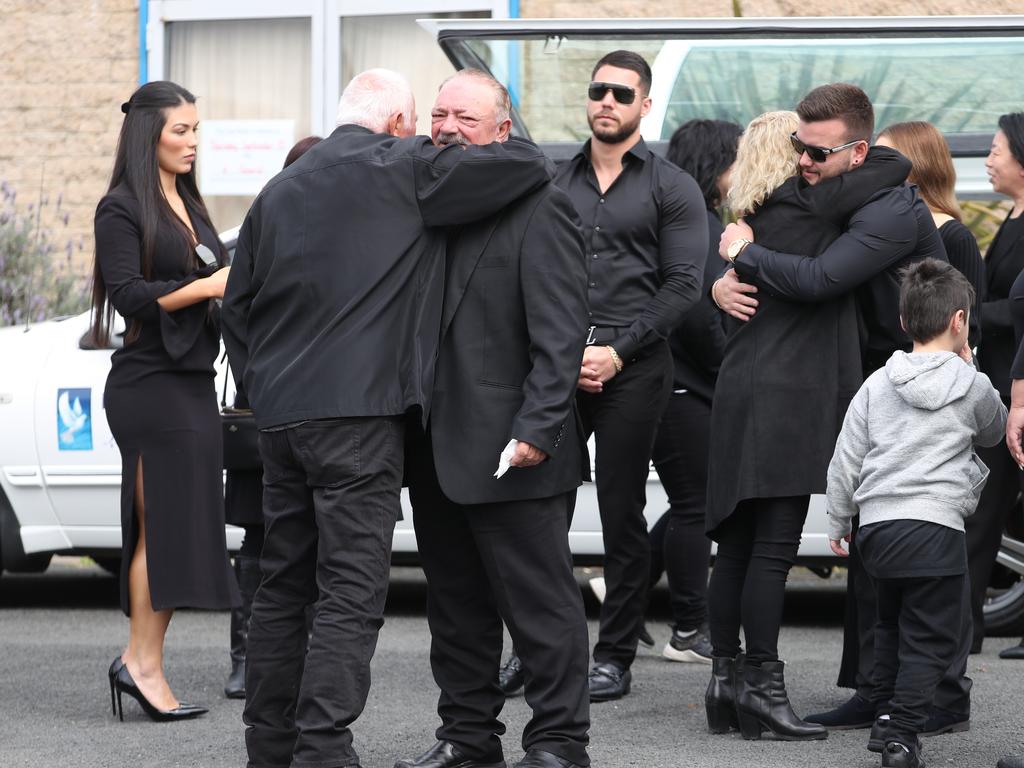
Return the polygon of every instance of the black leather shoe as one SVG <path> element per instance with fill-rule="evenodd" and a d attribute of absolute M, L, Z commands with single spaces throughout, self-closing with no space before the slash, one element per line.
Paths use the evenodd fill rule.
<path fill-rule="evenodd" d="M 1005 649 L 998 654 L 1000 659 L 1019 660 L 1024 659 L 1024 639 L 1022 639 L 1021 643 L 1016 646 L 1013 646 Z"/>
<path fill-rule="evenodd" d="M 890 740 L 890 719 L 888 715 L 878 717 L 872 726 L 867 745 L 867 750 L 881 755 L 885 748 L 885 744 Z"/>
<path fill-rule="evenodd" d="M 513 768 L 583 768 L 583 767 L 566 759 L 549 752 L 536 749 L 530 749 L 522 760 L 516 763 Z"/>
<path fill-rule="evenodd" d="M 514 652 L 499 670 L 498 675 L 498 686 L 506 697 L 515 695 L 523 689 L 525 682 L 525 673 L 519 658 Z"/>
<path fill-rule="evenodd" d="M 997 768 L 1024 768 L 1024 756 L 1007 756 L 1000 759 L 997 763 Z"/>
<path fill-rule="evenodd" d="M 970 730 L 970 717 L 961 713 L 955 713 L 936 707 L 932 707 L 920 736 L 935 736 L 950 733 L 966 732 Z"/>
<path fill-rule="evenodd" d="M 649 648 L 654 647 L 654 641 L 646 626 L 645 622 L 641 627 L 638 636 L 638 642 Z"/>
<path fill-rule="evenodd" d="M 789 701 L 784 678 L 784 661 L 765 661 L 758 665 L 745 660 L 743 667 L 742 682 L 736 694 L 737 717 L 742 737 L 747 740 L 761 739 L 763 733 L 768 732 L 771 738 L 786 741 L 798 741 L 824 739 L 828 738 L 828 732 L 823 726 L 801 720 L 794 712 Z"/>
<path fill-rule="evenodd" d="M 394 768 L 507 768 L 507 764 L 499 754 L 496 758 L 491 758 L 480 761 L 467 758 L 461 753 L 455 745 L 447 741 L 439 741 L 424 753 L 415 758 L 396 761 Z"/>
<path fill-rule="evenodd" d="M 846 730 L 872 727 L 876 719 L 876 705 L 855 693 L 850 699 L 835 709 L 822 713 L 817 713 L 804 718 L 805 722 L 818 724 L 834 730 Z"/>
<path fill-rule="evenodd" d="M 601 702 L 620 699 L 630 692 L 631 680 L 631 675 L 630 671 L 613 662 L 604 662 L 593 665 L 588 677 L 589 698 L 591 702 Z"/>
<path fill-rule="evenodd" d="M 883 768 L 925 768 L 925 762 L 921 756 L 919 748 L 905 745 L 899 742 L 891 741 L 886 744 L 882 756 L 881 764 Z"/>
<path fill-rule="evenodd" d="M 739 729 L 735 698 L 736 700 L 737 679 L 742 680 L 743 655 L 741 654 L 734 659 L 727 657 L 712 657 L 712 675 L 705 696 L 705 706 L 709 732 L 713 734 L 720 734 Z"/>
<path fill-rule="evenodd" d="M 126 694 L 135 699 L 146 713 L 153 721 L 162 722 L 169 722 L 195 718 L 208 712 L 207 708 L 180 702 L 178 707 L 170 710 L 161 710 L 152 705 L 137 686 L 126 665 L 122 664 L 114 676 L 113 682 L 116 695 L 117 713 L 120 720 L 124 721 L 123 712 L 122 693 Z"/>

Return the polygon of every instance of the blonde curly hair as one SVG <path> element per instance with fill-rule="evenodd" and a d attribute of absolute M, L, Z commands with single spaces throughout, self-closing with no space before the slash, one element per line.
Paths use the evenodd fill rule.
<path fill-rule="evenodd" d="M 798 172 L 799 157 L 790 142 L 790 136 L 798 127 L 800 117 L 793 111 L 774 111 L 765 113 L 752 120 L 740 138 L 728 196 L 729 204 L 733 212 L 739 216 L 751 213 L 768 198 L 773 191 Z"/>

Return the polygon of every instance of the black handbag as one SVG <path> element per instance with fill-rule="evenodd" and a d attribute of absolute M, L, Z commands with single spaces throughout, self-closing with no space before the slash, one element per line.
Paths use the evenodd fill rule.
<path fill-rule="evenodd" d="M 230 471 L 253 471 L 263 469 L 258 450 L 258 431 L 252 410 L 247 408 L 237 408 L 226 404 L 227 381 L 230 376 L 230 364 L 225 365 L 225 380 L 222 392 L 221 407 L 223 442 L 223 468 Z"/>

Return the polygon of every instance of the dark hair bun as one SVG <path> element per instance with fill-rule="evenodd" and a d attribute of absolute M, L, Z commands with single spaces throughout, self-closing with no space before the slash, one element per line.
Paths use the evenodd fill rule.
<path fill-rule="evenodd" d="M 130 100 L 121 104 L 120 108 L 122 112 L 127 115 L 129 112 L 131 105 Z"/>

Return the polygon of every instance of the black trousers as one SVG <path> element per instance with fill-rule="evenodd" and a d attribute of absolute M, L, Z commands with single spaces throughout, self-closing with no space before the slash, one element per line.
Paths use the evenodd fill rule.
<path fill-rule="evenodd" d="M 847 605 L 843 657 L 838 685 L 856 688 L 858 695 L 867 700 L 879 702 L 872 680 L 875 666 L 875 650 L 877 639 L 875 632 L 879 608 L 877 595 L 881 588 L 865 569 L 853 536 L 848 562 Z M 951 664 L 946 667 L 934 693 L 934 705 L 951 713 L 970 716 L 970 693 L 973 683 L 966 673 L 972 637 L 969 587 L 956 597 L 964 602 L 958 615 L 960 623 L 956 625 L 958 647 Z"/>
<path fill-rule="evenodd" d="M 468 758 L 497 760 L 505 727 L 498 718 L 505 701 L 494 674 L 501 661 L 504 620 L 526 673 L 525 696 L 533 714 L 522 735 L 523 749 L 541 749 L 583 766 L 588 766 L 589 698 L 587 684 L 587 629 L 582 597 L 572 571 L 566 520 L 576 492 L 534 500 L 460 506 L 446 497 L 439 486 L 430 451 L 417 450 L 416 471 L 410 474 L 410 495 L 419 554 L 428 584 L 428 622 L 431 632 L 431 667 L 440 691 L 438 710 L 442 722 L 435 735 L 457 745 Z"/>
<path fill-rule="evenodd" d="M 637 357 L 627 362 L 622 372 L 606 383 L 601 394 L 578 393 L 577 401 L 587 436 L 595 435 L 595 473 L 604 547 L 604 570 L 607 593 L 601 607 L 599 637 L 593 652 L 595 662 L 613 662 L 628 669 L 634 660 L 647 599 L 651 555 L 644 509 L 651 456 L 657 428 L 671 392 L 672 380 L 672 360 L 667 342 L 659 342 L 643 349 Z"/>
<path fill-rule="evenodd" d="M 800 496 L 745 500 L 739 504 L 734 512 L 718 529 L 718 547 L 709 587 L 709 620 L 710 638 L 715 656 L 734 657 L 741 651 L 740 636 L 741 625 L 746 639 L 748 661 L 756 664 L 778 660 L 778 638 L 781 625 L 786 581 L 797 554 L 810 496 Z"/>
<path fill-rule="evenodd" d="M 1002 536 L 1011 515 L 1016 508 L 1024 479 L 1024 475 L 1014 462 L 1004 443 L 987 448 L 979 447 L 976 452 L 989 469 L 990 473 L 975 513 L 965 520 L 965 527 L 970 583 L 971 609 L 973 621 L 973 645 L 980 648 L 985 632 L 983 606 Z"/>
<path fill-rule="evenodd" d="M 261 559 L 262 581 L 254 599 L 247 652 L 246 679 L 247 699 L 243 715 L 250 768 L 336 768 L 358 763 L 349 726 L 363 711 L 370 684 L 370 664 L 383 620 L 393 529 L 399 516 L 403 461 L 404 422 L 402 418 L 376 417 L 312 421 L 281 431 L 260 433 L 259 442 L 264 468 L 265 539 Z M 315 602 L 314 622 L 307 652 L 306 606 Z"/>
<path fill-rule="evenodd" d="M 890 730 L 893 739 L 908 745 L 916 744 L 918 735 L 923 731 L 939 684 L 949 667 L 955 664 L 962 643 L 960 630 L 964 623 L 963 612 L 968 604 L 968 583 L 965 573 L 957 576 L 915 578 L 877 579 L 878 618 L 874 634 L 875 639 L 873 681 L 876 701 L 882 702 L 879 712 L 890 714 Z"/>
<path fill-rule="evenodd" d="M 711 407 L 710 403 L 691 393 L 673 393 L 663 414 L 654 445 L 652 460 L 668 496 L 670 507 L 656 528 L 664 533 L 659 537 L 652 528 L 652 559 L 662 564 L 667 577 L 674 628 L 683 631 L 698 629 L 705 624 L 707 617 L 707 595 L 711 540 L 705 535 L 705 523 Z"/>

